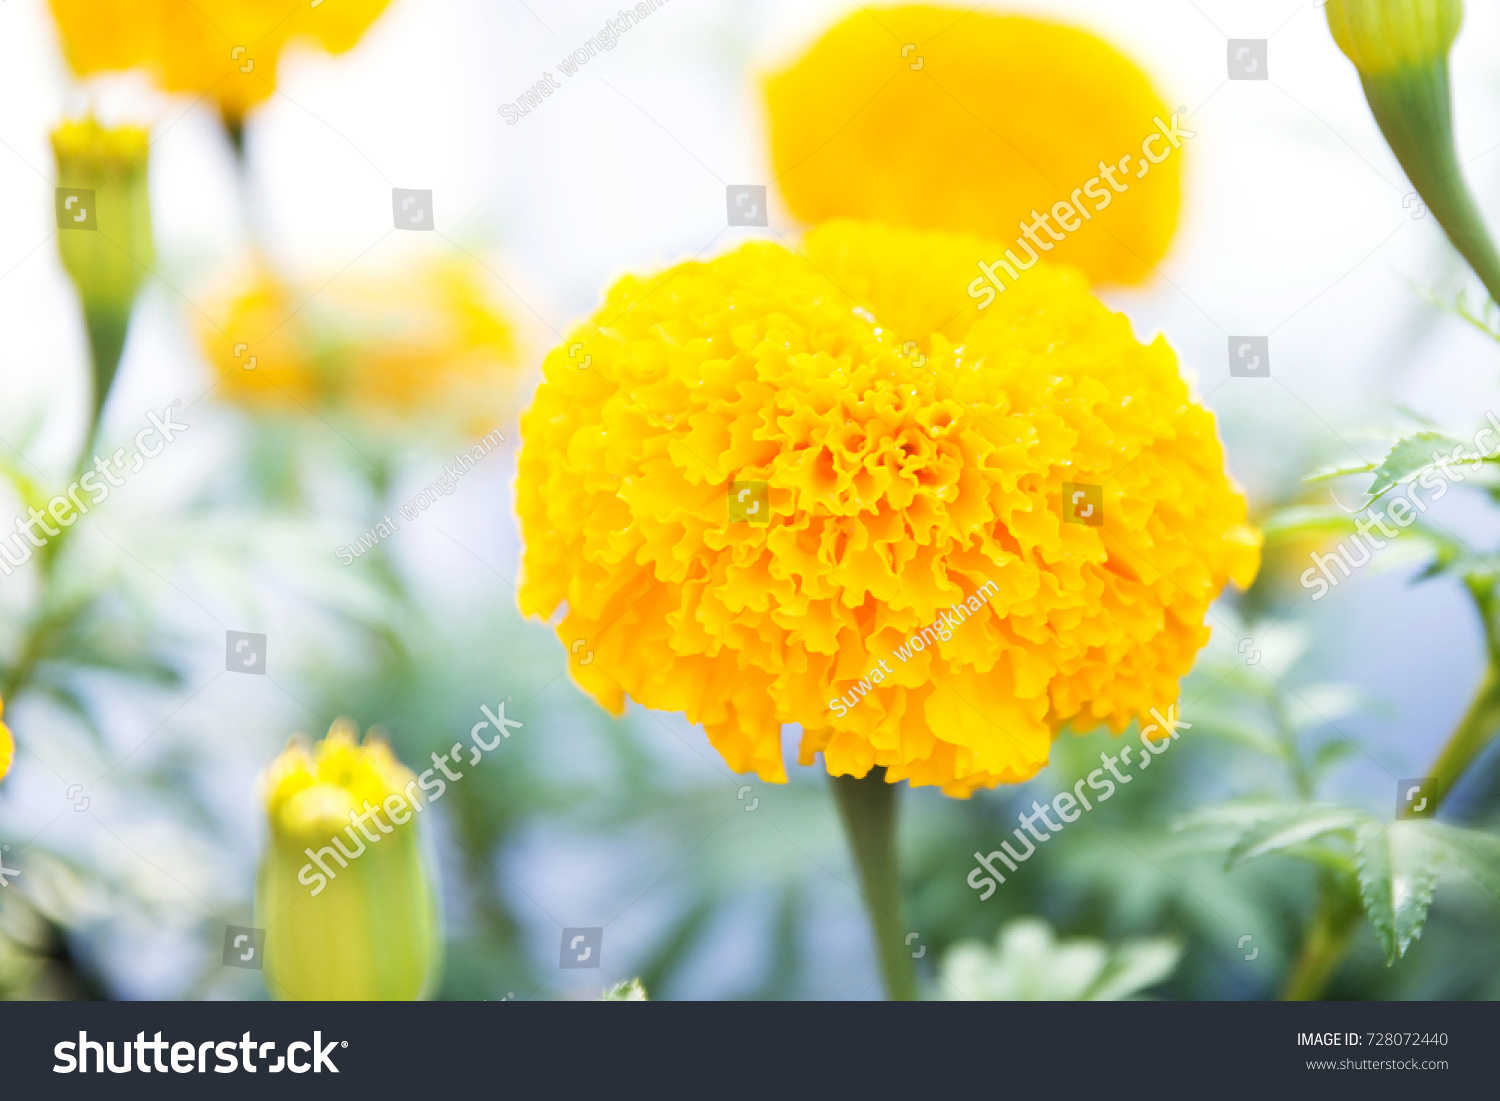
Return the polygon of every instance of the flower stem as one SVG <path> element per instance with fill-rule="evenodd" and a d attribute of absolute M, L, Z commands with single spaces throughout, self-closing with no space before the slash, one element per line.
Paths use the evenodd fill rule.
<path fill-rule="evenodd" d="M 1321 881 L 1318 911 L 1304 941 L 1301 951 L 1281 995 L 1282 1000 L 1295 1001 L 1319 1000 L 1347 952 L 1362 911 L 1361 904 L 1354 883 L 1325 874 Z"/>
<path fill-rule="evenodd" d="M 863 897 L 871 920 L 887 999 L 907 1001 L 918 999 L 915 969 L 905 939 L 901 913 L 900 877 L 896 849 L 897 788 L 886 781 L 884 767 L 875 767 L 866 777 L 831 776 L 834 794 L 859 873 Z"/>
<path fill-rule="evenodd" d="M 1487 668 L 1484 678 L 1468 710 L 1447 741 L 1429 772 L 1430 784 L 1424 787 L 1424 792 L 1439 806 L 1469 767 L 1500 731 L 1500 672 L 1492 662 Z"/>
<path fill-rule="evenodd" d="M 1372 113 L 1407 176 L 1451 241 L 1496 301 L 1500 303 L 1500 259 L 1463 177 L 1452 135 L 1448 61 L 1444 55 L 1426 63 L 1375 74 L 1361 74 L 1361 82 Z"/>

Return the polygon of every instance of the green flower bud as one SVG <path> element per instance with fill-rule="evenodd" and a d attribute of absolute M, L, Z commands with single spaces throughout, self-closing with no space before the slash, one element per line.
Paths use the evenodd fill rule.
<path fill-rule="evenodd" d="M 312 750 L 294 740 L 269 768 L 264 783 L 270 838 L 257 885 L 256 924 L 266 930 L 264 975 L 273 996 L 285 1000 L 409 1000 L 427 995 L 437 982 L 441 956 L 440 919 L 434 887 L 418 837 L 417 818 L 425 807 L 417 793 L 418 782 L 382 741 L 371 738 L 357 745 L 357 727 L 341 718 Z"/>
<path fill-rule="evenodd" d="M 1462 23 L 1463 11 L 1461 0 L 1329 0 L 1326 9 L 1328 24 L 1338 46 L 1362 75 L 1388 72 L 1446 58 Z"/>
<path fill-rule="evenodd" d="M 56 205 L 59 249 L 64 266 L 79 291 L 93 356 L 95 418 L 104 402 L 117 370 L 135 298 L 155 262 L 147 176 L 149 137 L 146 130 L 136 127 L 106 128 L 92 118 L 65 122 L 51 133 L 57 168 Z"/>
<path fill-rule="evenodd" d="M 1454 144 L 1451 121 L 1448 53 L 1462 23 L 1462 0 L 1329 0 L 1326 11 L 1329 27 L 1339 47 L 1355 65 L 1373 115 L 1408 178 L 1453 243 L 1496 300 L 1500 302 L 1500 259 L 1462 176 Z"/>

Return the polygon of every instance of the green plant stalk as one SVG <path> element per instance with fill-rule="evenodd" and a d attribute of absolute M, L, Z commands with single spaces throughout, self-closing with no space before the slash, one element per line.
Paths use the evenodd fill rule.
<path fill-rule="evenodd" d="M 912 1001 L 918 998 L 915 969 L 905 936 L 901 913 L 901 890 L 896 848 L 897 786 L 886 782 L 884 768 L 878 766 L 863 778 L 831 776 L 833 791 L 858 870 L 863 897 L 872 924 L 884 986 L 889 1000 Z"/>
<path fill-rule="evenodd" d="M 1492 662 L 1488 667 L 1481 685 L 1463 718 L 1450 736 L 1428 773 L 1430 781 L 1423 792 L 1439 807 L 1468 768 L 1486 748 L 1500 731 L 1500 672 Z"/>
<path fill-rule="evenodd" d="M 1347 952 L 1363 911 L 1357 888 L 1352 880 L 1339 878 L 1325 872 L 1321 874 L 1318 909 L 1281 995 L 1281 1000 L 1294 1001 L 1320 1000 Z"/>
<path fill-rule="evenodd" d="M 93 450 L 105 402 L 118 369 L 129 327 L 129 312 L 122 317 L 118 311 L 104 308 L 90 309 L 85 307 L 85 319 L 91 354 L 92 375 L 94 382 L 88 424 L 73 472 L 75 478 L 86 469 L 89 457 Z M 57 560 L 72 526 L 60 527 L 58 534 L 50 539 L 37 553 L 40 599 L 39 607 L 26 630 L 17 660 L 0 678 L 0 701 L 11 701 L 29 685 L 37 667 L 45 657 L 47 635 L 54 627 L 51 607 Z"/>
<path fill-rule="evenodd" d="M 1458 250 L 1495 300 L 1500 303 L 1500 258 L 1464 180 L 1452 137 L 1448 57 L 1442 56 L 1426 63 L 1369 75 L 1361 73 L 1361 83 L 1375 119 L 1411 183 Z"/>
<path fill-rule="evenodd" d="M 85 302 L 84 312 L 91 353 L 93 387 L 88 427 L 85 433 L 82 450 L 74 471 L 75 477 L 84 470 L 93 447 L 105 405 L 119 367 L 129 327 L 131 310 L 120 311 L 117 307 L 102 304 L 95 306 Z"/>

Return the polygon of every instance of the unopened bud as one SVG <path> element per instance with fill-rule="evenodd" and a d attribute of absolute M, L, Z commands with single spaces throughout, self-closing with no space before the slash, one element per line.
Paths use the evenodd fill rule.
<path fill-rule="evenodd" d="M 59 249 L 63 264 L 80 295 L 92 351 L 96 410 L 102 406 L 117 370 L 135 298 L 155 263 L 147 175 L 149 139 L 146 129 L 130 126 L 107 128 L 91 117 L 64 123 L 51 133 L 57 165 L 56 211 Z"/>
<path fill-rule="evenodd" d="M 269 767 L 264 784 L 270 836 L 257 887 L 257 925 L 266 930 L 264 973 L 272 995 L 282 1000 L 410 1000 L 428 994 L 437 982 L 441 953 L 440 920 L 434 887 L 418 836 L 417 816 L 423 812 L 416 777 L 397 760 L 385 742 L 369 737 L 360 746 L 353 722 L 340 719 L 312 750 L 294 741 Z"/>

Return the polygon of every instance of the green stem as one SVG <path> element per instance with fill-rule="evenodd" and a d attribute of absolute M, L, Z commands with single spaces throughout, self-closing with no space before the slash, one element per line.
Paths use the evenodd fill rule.
<path fill-rule="evenodd" d="M 85 320 L 92 357 L 93 390 L 87 431 L 75 475 L 81 472 L 91 450 L 98 427 L 121 360 L 130 320 L 130 310 L 121 311 L 111 305 L 91 307 L 86 301 L 84 309 Z"/>
<path fill-rule="evenodd" d="M 85 471 L 94 448 L 105 404 L 119 366 L 129 325 L 129 314 L 107 309 L 91 309 L 85 304 L 85 321 L 90 345 L 93 386 L 88 422 L 80 452 L 72 470 L 75 479 Z M 37 667 L 44 660 L 49 635 L 54 626 L 52 601 L 57 562 L 72 526 L 63 527 L 37 552 L 39 605 L 25 632 L 17 661 L 0 675 L 0 701 L 13 700 L 29 685 Z"/>
<path fill-rule="evenodd" d="M 1500 303 L 1500 259 L 1462 175 L 1453 140 L 1448 62 L 1445 56 L 1428 63 L 1360 77 L 1374 117 L 1407 176 L 1440 225 L 1496 301 Z"/>
<path fill-rule="evenodd" d="M 909 1001 L 918 999 L 916 976 L 901 917 L 901 891 L 896 849 L 897 788 L 886 781 L 884 768 L 876 767 L 865 777 L 836 776 L 831 778 L 834 794 L 859 873 L 863 897 L 871 920 L 885 989 L 889 1000 Z"/>
<path fill-rule="evenodd" d="M 1481 685 L 1463 718 L 1450 736 L 1428 774 L 1430 781 L 1423 789 L 1438 808 L 1467 769 L 1500 732 L 1500 673 L 1494 664 L 1489 664 Z"/>
<path fill-rule="evenodd" d="M 1325 874 L 1321 879 L 1319 906 L 1313 922 L 1308 931 L 1298 958 L 1282 992 L 1281 1000 L 1296 1001 L 1320 1000 L 1347 952 L 1363 910 L 1356 890 L 1351 882 Z"/>

